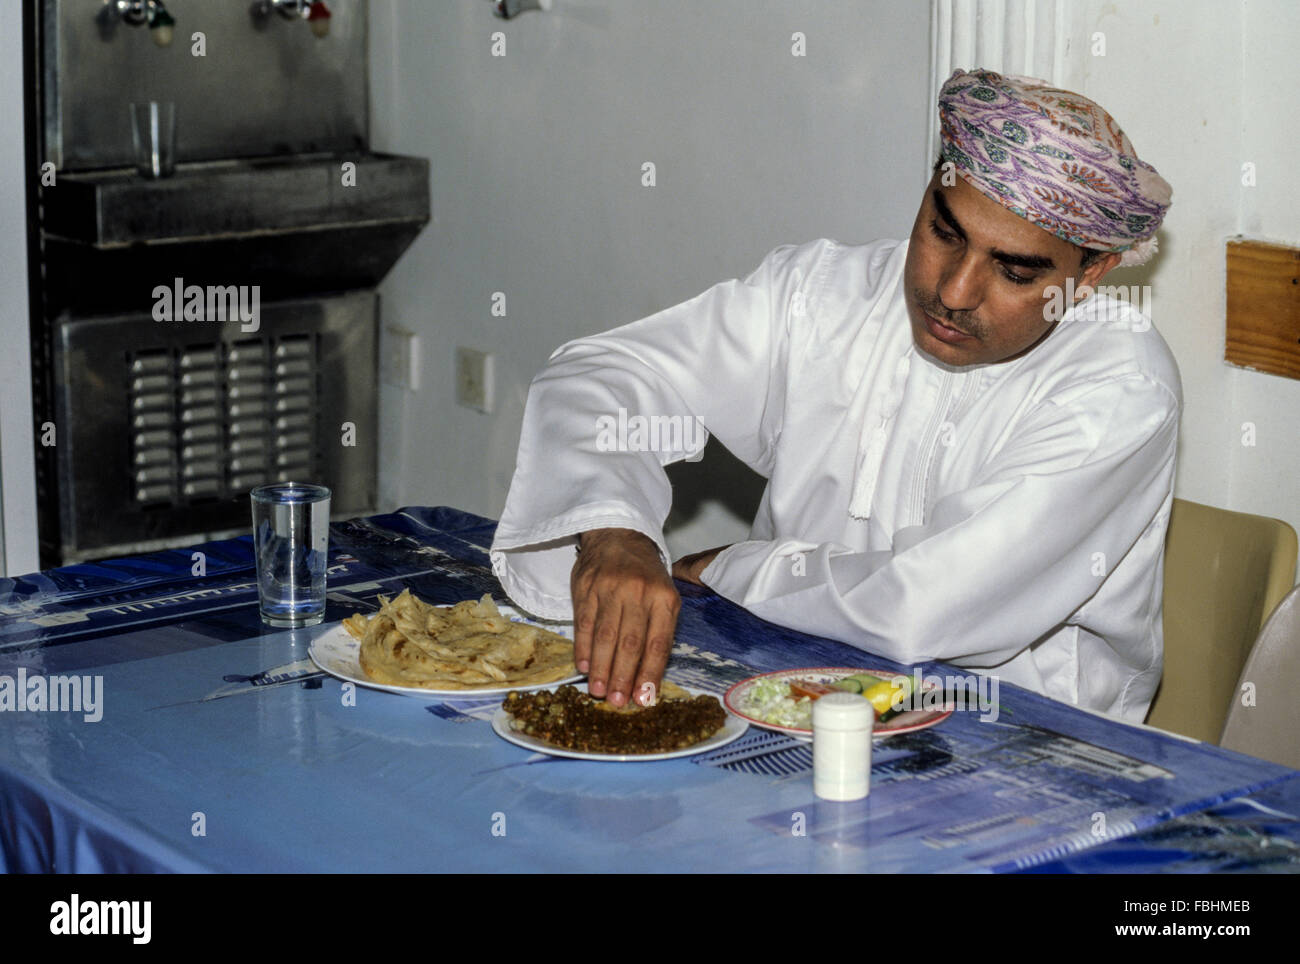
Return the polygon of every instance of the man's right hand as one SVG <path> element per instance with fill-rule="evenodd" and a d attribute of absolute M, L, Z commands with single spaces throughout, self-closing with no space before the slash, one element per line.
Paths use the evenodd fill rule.
<path fill-rule="evenodd" d="M 579 671 L 588 673 L 589 692 L 595 697 L 605 697 L 612 706 L 623 706 L 633 694 L 640 703 L 657 692 L 671 649 L 677 617 L 681 606 L 680 597 L 655 543 L 643 534 L 630 529 L 599 529 L 580 534 L 580 551 L 571 576 L 575 631 L 575 660 Z"/>

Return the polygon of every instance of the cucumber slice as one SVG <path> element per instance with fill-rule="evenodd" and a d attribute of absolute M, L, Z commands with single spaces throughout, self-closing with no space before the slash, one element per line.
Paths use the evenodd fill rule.
<path fill-rule="evenodd" d="M 832 684 L 835 688 L 852 693 L 861 693 L 863 690 L 863 686 L 860 680 L 855 677 L 847 677 Z"/>

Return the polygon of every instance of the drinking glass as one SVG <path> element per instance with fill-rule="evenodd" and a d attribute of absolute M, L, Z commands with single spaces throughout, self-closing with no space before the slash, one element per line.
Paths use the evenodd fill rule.
<path fill-rule="evenodd" d="M 325 486 L 292 482 L 261 485 L 250 492 L 260 611 L 263 622 L 270 626 L 290 628 L 316 625 L 323 620 L 326 598 L 326 575 L 331 491 Z"/>
<path fill-rule="evenodd" d="M 147 101 L 130 104 L 134 149 L 137 169 L 143 176 L 153 178 L 165 177 L 173 174 L 175 162 L 175 104 L 170 102 Z"/>

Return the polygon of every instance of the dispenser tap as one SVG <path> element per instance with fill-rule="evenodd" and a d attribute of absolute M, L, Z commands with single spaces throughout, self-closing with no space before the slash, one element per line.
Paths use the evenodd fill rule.
<path fill-rule="evenodd" d="M 133 26 L 138 26 L 147 22 L 148 18 L 148 0 L 103 0 L 103 4 L 97 16 L 100 26 L 111 29 L 119 20 Z"/>
<path fill-rule="evenodd" d="M 504 19 L 509 19 L 521 13 L 531 10 L 548 11 L 552 9 L 553 0 L 495 0 L 494 7 L 494 14 Z"/>
<path fill-rule="evenodd" d="M 161 0 L 104 0 L 96 18 L 103 40 L 112 39 L 118 22 L 123 22 L 130 26 L 148 25 L 151 37 L 155 44 L 161 47 L 169 46 L 173 41 L 175 21 Z"/>
<path fill-rule="evenodd" d="M 273 10 L 286 19 L 302 18 L 306 16 L 306 7 L 310 5 L 310 0 L 255 0 L 251 7 L 251 12 L 255 19 L 263 20 L 267 18 Z"/>
<path fill-rule="evenodd" d="M 250 8 L 250 13 L 257 28 L 264 29 L 270 18 L 271 11 L 275 11 L 288 20 L 306 20 L 315 36 L 322 38 L 328 35 L 331 13 L 321 0 L 254 0 Z"/>
<path fill-rule="evenodd" d="M 156 45 L 160 47 L 168 47 L 173 41 L 175 20 L 166 9 L 160 0 L 149 0 L 149 16 L 148 23 L 151 37 Z"/>
<path fill-rule="evenodd" d="M 307 15 L 307 19 L 309 26 L 316 37 L 323 39 L 328 35 L 329 31 L 331 14 L 323 0 L 314 0 L 310 5 Z"/>

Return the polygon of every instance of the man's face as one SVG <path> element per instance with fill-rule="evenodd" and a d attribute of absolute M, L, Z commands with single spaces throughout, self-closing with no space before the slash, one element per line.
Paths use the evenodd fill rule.
<path fill-rule="evenodd" d="M 937 175 L 930 181 L 913 228 L 904 271 L 905 297 L 916 345 L 934 359 L 955 366 L 1002 362 L 1020 356 L 1049 334 L 1055 323 L 1047 320 L 1045 290 L 1054 285 L 1064 288 L 1067 277 L 1074 277 L 1076 285 L 1094 284 L 1119 258 L 1105 255 L 1081 271 L 1081 250 L 1010 212 L 957 177 L 953 186 L 944 187 Z"/>

